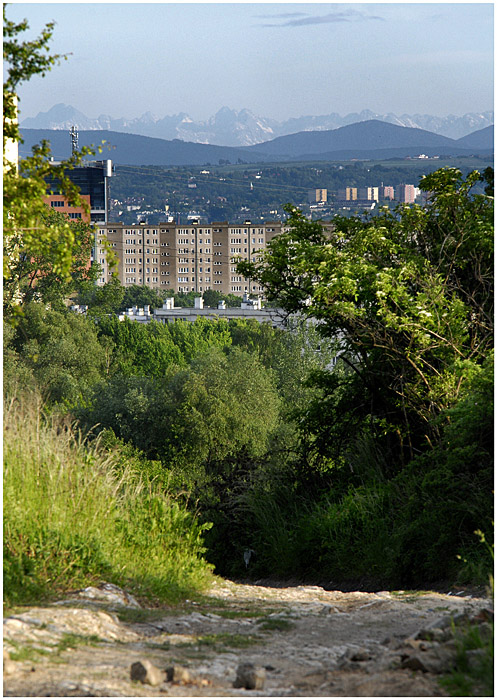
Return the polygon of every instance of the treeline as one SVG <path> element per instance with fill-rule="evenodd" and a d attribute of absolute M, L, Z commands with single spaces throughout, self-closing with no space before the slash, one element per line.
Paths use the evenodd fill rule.
<path fill-rule="evenodd" d="M 203 296 L 205 307 L 217 308 L 218 302 L 223 301 L 228 308 L 241 307 L 242 298 L 233 294 L 223 294 L 215 290 L 208 289 L 202 293 L 192 292 L 176 292 L 172 290 L 159 290 L 139 285 L 122 286 L 115 277 L 101 287 L 96 287 L 94 283 L 87 280 L 80 285 L 77 293 L 74 298 L 75 303 L 89 307 L 91 315 L 118 313 L 134 307 L 142 308 L 149 305 L 151 309 L 161 308 L 167 298 L 173 298 L 175 307 L 185 307 L 190 308 L 194 307 L 196 297 Z"/>

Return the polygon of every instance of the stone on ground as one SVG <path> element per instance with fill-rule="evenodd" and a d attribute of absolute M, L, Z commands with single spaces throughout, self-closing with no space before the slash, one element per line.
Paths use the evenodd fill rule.
<path fill-rule="evenodd" d="M 164 679 L 164 675 L 162 671 L 155 666 L 148 660 L 144 659 L 136 662 L 131 665 L 130 674 L 131 680 L 139 681 L 139 682 L 153 686 L 160 685 Z"/>
<path fill-rule="evenodd" d="M 248 690 L 259 690 L 263 689 L 266 677 L 266 672 L 264 668 L 255 666 L 251 663 L 243 663 L 238 666 L 237 671 L 237 676 L 233 686 L 236 688 L 244 688 Z"/>

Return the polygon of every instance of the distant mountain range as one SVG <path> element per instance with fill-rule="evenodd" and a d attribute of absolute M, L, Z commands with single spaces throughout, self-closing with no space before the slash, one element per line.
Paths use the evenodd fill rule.
<path fill-rule="evenodd" d="M 46 112 L 40 112 L 35 118 L 26 118 L 20 122 L 21 127 L 33 129 L 58 129 L 67 130 L 74 125 L 81 131 L 113 131 L 169 140 L 179 139 L 187 142 L 234 147 L 256 145 L 279 137 L 304 131 L 328 131 L 360 122 L 376 120 L 400 126 L 422 129 L 453 139 L 458 139 L 493 124 L 494 113 L 490 111 L 479 113 L 469 113 L 459 117 L 452 115 L 441 117 L 419 114 L 398 116 L 392 113 L 381 115 L 369 110 L 349 114 L 343 117 L 336 113 L 322 116 L 304 116 L 280 122 L 255 115 L 246 108 L 238 112 L 224 107 L 206 121 L 195 121 L 185 113 L 160 118 L 148 112 L 136 119 L 116 118 L 101 114 L 97 119 L 90 118 L 70 105 L 58 104 Z"/>
<path fill-rule="evenodd" d="M 238 148 L 188 142 L 177 139 L 167 140 L 104 130 L 87 130 L 79 132 L 79 146 L 97 145 L 105 140 L 110 147 L 109 151 L 104 150 L 98 158 L 111 158 L 116 164 L 173 166 L 180 165 L 216 165 L 221 161 L 233 163 L 242 162 L 247 163 L 289 161 L 328 161 L 333 160 L 401 158 L 423 154 L 428 156 L 465 155 L 488 155 L 493 153 L 493 125 L 456 140 L 418 128 L 404 127 L 376 120 L 370 120 L 326 131 L 301 132 L 277 138 L 252 146 Z M 54 157 L 58 159 L 69 157 L 71 150 L 71 141 L 68 131 L 41 129 L 27 129 L 23 127 L 21 131 L 24 140 L 19 153 L 24 156 L 30 152 L 31 146 L 45 139 L 50 140 Z"/>

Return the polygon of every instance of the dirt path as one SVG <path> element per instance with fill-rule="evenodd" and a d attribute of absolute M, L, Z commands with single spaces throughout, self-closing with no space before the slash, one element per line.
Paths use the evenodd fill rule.
<path fill-rule="evenodd" d="M 438 683 L 439 674 L 452 663 L 454 651 L 449 640 L 449 621 L 472 618 L 490 605 L 488 600 L 469 596 L 431 593 L 378 593 L 326 591 L 316 586 L 277 587 L 237 584 L 226 580 L 217 582 L 202 602 L 188 601 L 176 609 L 144 609 L 120 590 L 107 584 L 97 589 L 86 589 L 50 607 L 22 609 L 4 620 L 4 648 L 11 654 L 4 671 L 4 696 L 94 696 L 111 697 L 204 696 L 398 696 L 445 696 Z M 265 676 L 263 689 L 233 688 L 239 663 L 252 662 Z M 160 670 L 159 685 L 144 684 L 130 679 L 130 666 L 138 660 L 147 660 Z M 173 666 L 189 669 L 189 682 L 169 682 L 164 670 Z"/>

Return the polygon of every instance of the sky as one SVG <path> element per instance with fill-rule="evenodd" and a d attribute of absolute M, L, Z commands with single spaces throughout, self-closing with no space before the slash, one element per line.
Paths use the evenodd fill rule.
<path fill-rule="evenodd" d="M 16 21 L 26 18 L 31 28 L 24 36 L 25 40 L 39 34 L 46 22 L 56 21 L 51 52 L 71 55 L 44 78 L 35 77 L 20 88 L 20 119 L 37 115 L 58 103 L 70 104 L 91 118 L 104 114 L 117 117 L 136 118 L 148 111 L 159 117 L 185 112 L 194 120 L 206 120 L 224 106 L 237 111 L 246 108 L 258 116 L 280 121 L 306 115 L 346 114 L 368 109 L 376 113 L 454 115 L 493 110 L 493 3 L 219 3 L 36 3 L 15 2 L 7 6 L 7 18 Z"/>

